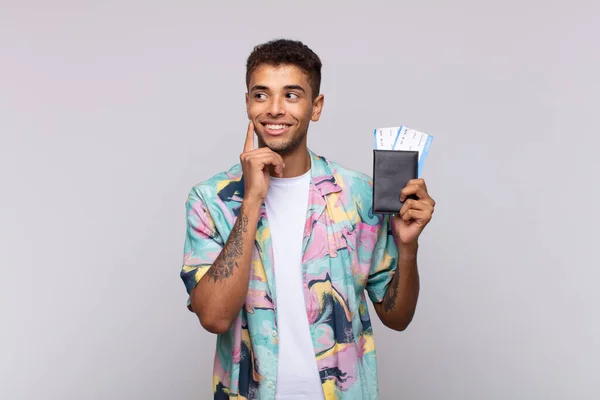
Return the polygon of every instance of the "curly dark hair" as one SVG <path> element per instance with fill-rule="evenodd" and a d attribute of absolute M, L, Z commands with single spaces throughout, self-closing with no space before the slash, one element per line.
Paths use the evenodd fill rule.
<path fill-rule="evenodd" d="M 255 46 L 246 63 L 246 86 L 249 86 L 251 73 L 260 66 L 265 64 L 273 66 L 288 65 L 293 65 L 301 69 L 307 74 L 312 93 L 312 99 L 316 98 L 320 92 L 322 63 L 319 57 L 307 46 L 299 41 L 284 39 L 275 39 L 259 45 Z"/>

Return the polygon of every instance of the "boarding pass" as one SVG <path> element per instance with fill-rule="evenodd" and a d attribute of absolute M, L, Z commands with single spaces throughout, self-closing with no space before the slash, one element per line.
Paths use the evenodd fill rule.
<path fill-rule="evenodd" d="M 418 131 L 405 126 L 396 127 L 378 128 L 374 130 L 374 148 L 378 150 L 413 150 L 419 152 L 418 163 L 418 175 L 421 177 L 422 170 L 430 148 L 431 144 L 433 140 L 433 136 Z"/>

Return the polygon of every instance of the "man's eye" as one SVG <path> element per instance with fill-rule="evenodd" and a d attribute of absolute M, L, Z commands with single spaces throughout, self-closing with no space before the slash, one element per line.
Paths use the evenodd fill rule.
<path fill-rule="evenodd" d="M 253 96 L 257 99 L 264 99 L 266 97 L 264 93 L 258 93 Z"/>
<path fill-rule="evenodd" d="M 287 95 L 289 98 L 296 99 L 300 97 L 295 93 L 288 93 Z"/>

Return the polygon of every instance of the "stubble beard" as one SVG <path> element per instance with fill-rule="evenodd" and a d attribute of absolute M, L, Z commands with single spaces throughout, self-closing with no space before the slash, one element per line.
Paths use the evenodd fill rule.
<path fill-rule="evenodd" d="M 307 134 L 307 131 L 303 131 L 305 132 L 296 135 L 289 140 L 284 142 L 278 142 L 270 144 L 264 141 L 263 142 L 269 149 L 276 153 L 280 155 L 288 155 L 295 152 L 301 145 L 303 141 Z"/>

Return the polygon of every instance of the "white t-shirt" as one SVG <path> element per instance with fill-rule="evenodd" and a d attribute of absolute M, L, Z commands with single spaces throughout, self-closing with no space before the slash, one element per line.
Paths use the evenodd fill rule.
<path fill-rule="evenodd" d="M 301 268 L 303 235 L 306 218 L 310 181 L 310 170 L 303 175 L 291 178 L 270 178 L 269 188 L 265 203 L 273 247 L 278 328 L 279 350 L 276 396 L 276 400 L 318 400 L 324 398 L 310 333 L 303 294 Z"/>

